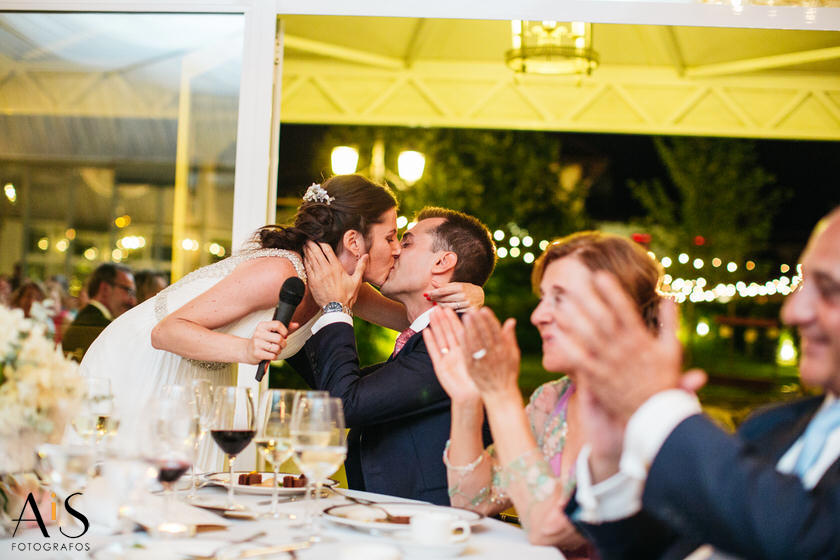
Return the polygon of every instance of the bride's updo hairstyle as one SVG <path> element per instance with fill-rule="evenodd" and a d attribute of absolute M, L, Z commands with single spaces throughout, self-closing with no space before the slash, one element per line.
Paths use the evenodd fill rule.
<path fill-rule="evenodd" d="M 307 193 L 297 211 L 292 226 L 269 225 L 261 228 L 255 233 L 255 241 L 261 248 L 278 248 L 301 252 L 305 243 L 309 240 L 328 243 L 338 255 L 344 233 L 349 230 L 361 231 L 367 241 L 370 228 L 373 224 L 380 223 L 385 212 L 397 206 L 397 201 L 392 191 L 386 186 L 379 185 L 358 174 L 334 175 L 322 183 L 319 190 L 315 184 Z"/>
<path fill-rule="evenodd" d="M 532 273 L 532 284 L 535 292 L 539 293 L 539 285 L 548 265 L 552 262 L 568 256 L 575 256 L 591 271 L 604 270 L 614 275 L 624 290 L 635 303 L 647 327 L 653 332 L 658 332 L 658 308 L 661 297 L 658 290 L 662 274 L 660 266 L 640 245 L 617 235 L 595 231 L 582 231 L 553 241 L 536 261 Z"/>

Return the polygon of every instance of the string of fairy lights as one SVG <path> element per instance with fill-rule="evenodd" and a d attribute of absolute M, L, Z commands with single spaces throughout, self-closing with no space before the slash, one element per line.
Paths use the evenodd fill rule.
<path fill-rule="evenodd" d="M 783 264 L 779 267 L 780 275 L 763 283 L 735 280 L 726 283 L 720 282 L 712 286 L 705 277 L 700 275 L 691 278 L 677 277 L 667 272 L 677 263 L 689 266 L 699 272 L 709 268 L 717 269 L 722 268 L 731 274 L 737 273 L 742 266 L 732 260 L 725 263 L 720 257 L 713 257 L 708 264 L 700 257 L 691 257 L 688 253 L 682 252 L 674 258 L 667 256 L 658 257 L 654 252 L 648 251 L 651 258 L 658 260 L 666 272 L 660 289 L 662 293 L 670 296 L 679 303 L 687 302 L 711 302 L 726 303 L 736 298 L 752 298 L 764 296 L 787 295 L 793 292 L 802 280 L 800 265 L 793 271 L 789 265 Z M 542 251 L 548 247 L 550 241 L 545 239 L 537 240 L 528 234 L 526 230 L 514 224 L 509 224 L 507 232 L 501 229 L 494 229 L 493 238 L 497 245 L 496 253 L 499 259 L 520 259 L 527 264 L 533 263 Z M 409 229 L 415 224 L 402 215 L 397 220 L 398 229 Z M 756 261 L 748 260 L 742 264 L 744 269 L 749 272 L 756 270 Z"/>

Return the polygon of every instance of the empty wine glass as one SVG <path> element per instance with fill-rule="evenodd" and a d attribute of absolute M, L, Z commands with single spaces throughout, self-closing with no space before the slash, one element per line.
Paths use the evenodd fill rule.
<path fill-rule="evenodd" d="M 277 511 L 278 491 L 278 478 L 280 466 L 290 458 L 292 454 L 290 431 L 291 420 L 296 391 L 271 389 L 265 392 L 260 401 L 258 432 L 255 439 L 256 447 L 267 462 L 272 465 L 274 473 L 271 506 L 270 512 L 264 516 L 278 519 L 282 517 L 289 518 L 287 514 L 281 514 Z"/>
<path fill-rule="evenodd" d="M 143 457 L 157 469 L 159 481 L 164 488 L 166 502 L 165 521 L 155 529 L 161 535 L 173 536 L 190 534 L 192 528 L 183 523 L 174 520 L 172 515 L 173 485 L 189 468 L 192 463 L 198 421 L 192 407 L 191 390 L 181 386 L 166 386 L 159 397 L 149 403 L 143 443 Z"/>
<path fill-rule="evenodd" d="M 342 403 L 340 399 L 321 396 L 308 396 L 299 393 L 295 402 L 290 431 L 293 450 L 293 457 L 300 470 L 304 473 L 308 480 L 308 484 L 315 484 L 315 499 L 307 499 L 308 521 L 312 526 L 312 540 L 320 540 L 320 528 L 317 516 L 312 516 L 310 508 L 317 507 L 323 482 L 329 476 L 335 473 L 344 461 L 347 452 L 345 426 Z"/>
<path fill-rule="evenodd" d="M 193 401 L 193 409 L 196 415 L 198 430 L 195 437 L 191 482 L 191 488 L 187 498 L 191 499 L 195 497 L 198 485 L 198 479 L 196 471 L 198 461 L 201 456 L 200 450 L 206 434 L 210 427 L 214 413 L 213 406 L 213 385 L 209 380 L 201 379 L 196 379 L 191 381 L 191 385 Z"/>
<path fill-rule="evenodd" d="M 36 451 L 36 472 L 41 480 L 45 481 L 58 499 L 57 502 L 63 506 L 67 498 L 75 493 L 83 492 L 93 474 L 95 459 L 92 447 L 88 445 L 75 445 L 41 444 Z M 75 517 L 61 515 L 58 519 L 59 523 L 68 522 L 74 525 L 78 522 Z"/>
<path fill-rule="evenodd" d="M 210 430 L 212 438 L 216 443 L 228 456 L 229 467 L 228 488 L 227 510 L 245 510 L 244 506 L 234 501 L 234 458 L 249 445 L 255 434 L 255 416 L 254 405 L 250 389 L 242 387 L 225 386 L 216 388 L 214 394 L 214 412 Z"/>

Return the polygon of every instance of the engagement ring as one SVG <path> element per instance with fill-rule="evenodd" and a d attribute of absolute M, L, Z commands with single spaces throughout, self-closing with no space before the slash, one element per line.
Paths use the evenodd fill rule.
<path fill-rule="evenodd" d="M 487 353 L 487 349 L 482 348 L 472 354 L 472 358 L 475 360 L 479 360 L 485 357 Z"/>
<path fill-rule="evenodd" d="M 445 355 L 446 354 L 450 351 L 449 350 L 448 348 L 441 348 L 440 352 Z"/>

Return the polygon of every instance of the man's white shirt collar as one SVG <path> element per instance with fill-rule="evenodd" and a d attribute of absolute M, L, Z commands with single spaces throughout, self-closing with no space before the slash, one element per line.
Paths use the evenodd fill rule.
<path fill-rule="evenodd" d="M 100 310 L 100 311 L 109 321 L 113 321 L 113 316 L 108 308 L 104 306 L 101 302 L 92 299 L 88 302 L 95 307 Z"/>
<path fill-rule="evenodd" d="M 432 311 L 436 308 L 433 306 L 421 314 L 411 323 L 410 328 L 416 333 L 418 333 L 428 326 L 429 326 L 430 322 L 430 318 Z"/>

